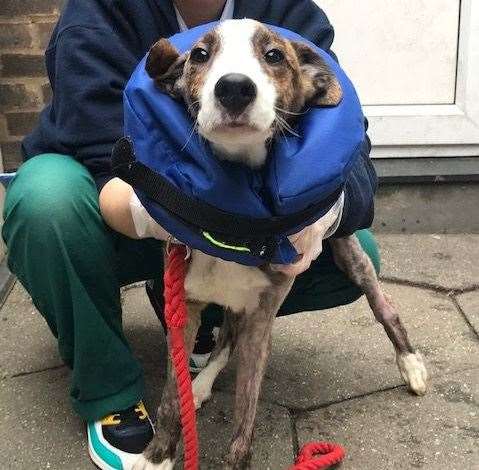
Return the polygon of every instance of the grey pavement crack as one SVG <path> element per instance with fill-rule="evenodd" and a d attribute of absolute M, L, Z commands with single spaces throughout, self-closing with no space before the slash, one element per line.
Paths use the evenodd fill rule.
<path fill-rule="evenodd" d="M 280 404 L 276 402 L 269 402 L 271 403 L 287 409 L 290 414 L 296 419 L 306 413 L 330 407 L 331 406 L 348 402 L 360 399 L 377 394 L 399 389 L 406 388 L 406 384 L 400 384 L 394 386 L 386 387 L 368 392 L 336 400 L 332 400 L 322 404 L 310 406 L 312 407 L 297 408 Z M 479 364 L 478 366 L 468 367 L 461 369 L 452 371 L 441 375 L 441 378 L 448 377 L 463 372 L 474 370 L 479 370 Z M 431 382 L 435 377 L 430 377 Z"/>
<path fill-rule="evenodd" d="M 420 288 L 429 290 L 450 295 L 458 295 L 475 291 L 479 289 L 479 284 L 468 286 L 462 289 L 458 289 L 445 287 L 437 284 L 425 282 L 418 281 L 414 281 L 402 279 L 392 276 L 380 276 L 380 281 L 389 284 L 395 284 L 405 286 Z"/>
<path fill-rule="evenodd" d="M 55 370 L 67 367 L 65 364 L 60 364 L 58 365 L 52 366 L 30 371 L 24 371 L 20 372 L 10 375 L 3 376 L 0 380 L 6 380 L 14 378 L 22 377 L 40 373 L 45 372 L 52 370 Z"/>
<path fill-rule="evenodd" d="M 296 458 L 299 453 L 300 448 L 299 444 L 299 440 L 296 423 L 296 419 L 294 413 L 292 413 L 288 408 L 287 411 L 289 416 L 291 435 L 291 439 L 293 450 L 293 459 L 297 459 Z"/>
<path fill-rule="evenodd" d="M 470 321 L 464 310 L 457 299 L 457 294 L 451 294 L 449 296 L 454 305 L 465 321 L 473 333 L 479 338 L 479 331 L 477 331 Z"/>
<path fill-rule="evenodd" d="M 336 400 L 332 400 L 319 405 L 312 405 L 311 407 L 297 408 L 291 407 L 287 407 L 288 411 L 293 415 L 295 419 L 309 412 L 329 407 L 330 406 L 348 402 L 363 398 L 379 393 L 385 392 L 407 387 L 403 384 L 387 387 L 356 395 Z M 280 404 L 274 403 L 278 405 Z"/>

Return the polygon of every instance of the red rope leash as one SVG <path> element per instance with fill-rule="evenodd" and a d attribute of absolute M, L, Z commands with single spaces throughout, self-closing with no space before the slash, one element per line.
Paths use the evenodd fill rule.
<path fill-rule="evenodd" d="M 325 469 L 341 462 L 345 456 L 345 451 L 340 445 L 327 442 L 311 442 L 303 446 L 296 460 L 295 465 L 291 466 L 288 470 L 316 470 Z"/>
<path fill-rule="evenodd" d="M 192 391 L 191 379 L 186 354 L 183 332 L 187 322 L 187 314 L 184 285 L 186 272 L 185 268 L 186 248 L 181 245 L 173 245 L 168 255 L 167 265 L 164 276 L 165 318 L 170 338 L 170 353 L 176 376 L 177 390 L 180 407 L 180 413 L 184 446 L 184 470 L 198 470 L 199 466 L 198 439 L 196 425 L 196 415 Z M 345 455 L 344 449 L 339 445 L 326 442 L 311 442 L 302 447 L 295 464 L 287 470 L 320 470 L 325 469 L 342 461 Z"/>
<path fill-rule="evenodd" d="M 184 246 L 176 245 L 171 248 L 168 257 L 167 266 L 164 276 L 165 318 L 170 338 L 170 354 L 175 372 L 184 446 L 184 469 L 191 470 L 198 470 L 199 466 L 198 447 L 198 440 L 196 424 L 196 414 L 193 397 L 191 379 L 186 354 L 183 331 L 187 321 L 187 314 L 184 285 L 185 277 L 185 264 L 186 250 Z"/>

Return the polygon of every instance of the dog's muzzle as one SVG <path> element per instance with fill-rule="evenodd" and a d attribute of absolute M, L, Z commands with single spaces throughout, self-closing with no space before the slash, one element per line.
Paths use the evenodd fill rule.
<path fill-rule="evenodd" d="M 240 115 L 246 108 L 250 104 L 255 100 L 257 93 L 256 85 L 254 83 L 248 76 L 238 73 L 229 73 L 220 78 L 216 84 L 214 91 L 215 97 L 224 108 L 230 113 L 234 115 Z"/>

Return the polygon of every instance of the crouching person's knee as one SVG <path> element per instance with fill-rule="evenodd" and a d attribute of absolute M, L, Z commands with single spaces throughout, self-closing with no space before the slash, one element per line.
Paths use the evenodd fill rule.
<path fill-rule="evenodd" d="M 37 256 L 41 256 L 41 252 L 48 252 L 47 248 L 56 246 L 60 248 L 59 243 L 66 238 L 78 236 L 84 227 L 87 214 L 91 213 L 95 217 L 99 217 L 97 192 L 93 181 L 86 168 L 72 158 L 56 154 L 46 154 L 35 157 L 22 165 L 7 191 L 5 200 L 4 215 L 3 238 L 7 246 L 11 268 L 35 252 Z"/>

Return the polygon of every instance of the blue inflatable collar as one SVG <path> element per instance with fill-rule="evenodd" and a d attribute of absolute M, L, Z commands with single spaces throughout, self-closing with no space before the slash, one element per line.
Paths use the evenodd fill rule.
<path fill-rule="evenodd" d="M 345 73 L 327 53 L 295 33 L 285 29 L 271 26 L 274 30 L 287 39 L 303 41 L 318 52 L 334 73 L 342 88 L 343 98 L 340 104 L 334 107 L 315 107 L 302 116 L 296 128 L 299 136 L 277 137 L 265 165 L 260 169 L 253 169 L 244 165 L 217 159 L 207 144 L 195 134 L 190 136 L 193 122 L 185 106 L 157 89 L 145 69 L 146 57 L 140 62 L 130 79 L 124 93 L 124 122 L 125 134 L 133 143 L 135 158 L 125 157 L 126 142 L 115 150 L 114 165 L 117 175 L 133 184 L 136 194 L 151 216 L 173 236 L 193 248 L 223 259 L 249 265 L 258 265 L 268 262 L 287 264 L 293 262 L 297 255 L 287 237 L 317 220 L 330 209 L 340 194 L 349 172 L 359 154 L 359 149 L 364 137 L 364 120 L 357 94 Z M 171 37 L 170 41 L 182 54 L 217 23 L 200 26 Z M 204 217 L 196 217 L 193 224 L 189 216 L 205 207 Z M 233 228 L 222 225 L 221 220 L 236 220 Z M 250 227 L 263 227 L 262 233 L 251 233 Z M 175 203 L 184 198 L 191 206 Z M 184 207 L 193 207 L 191 213 Z M 162 187 L 158 188 L 159 179 Z"/>

